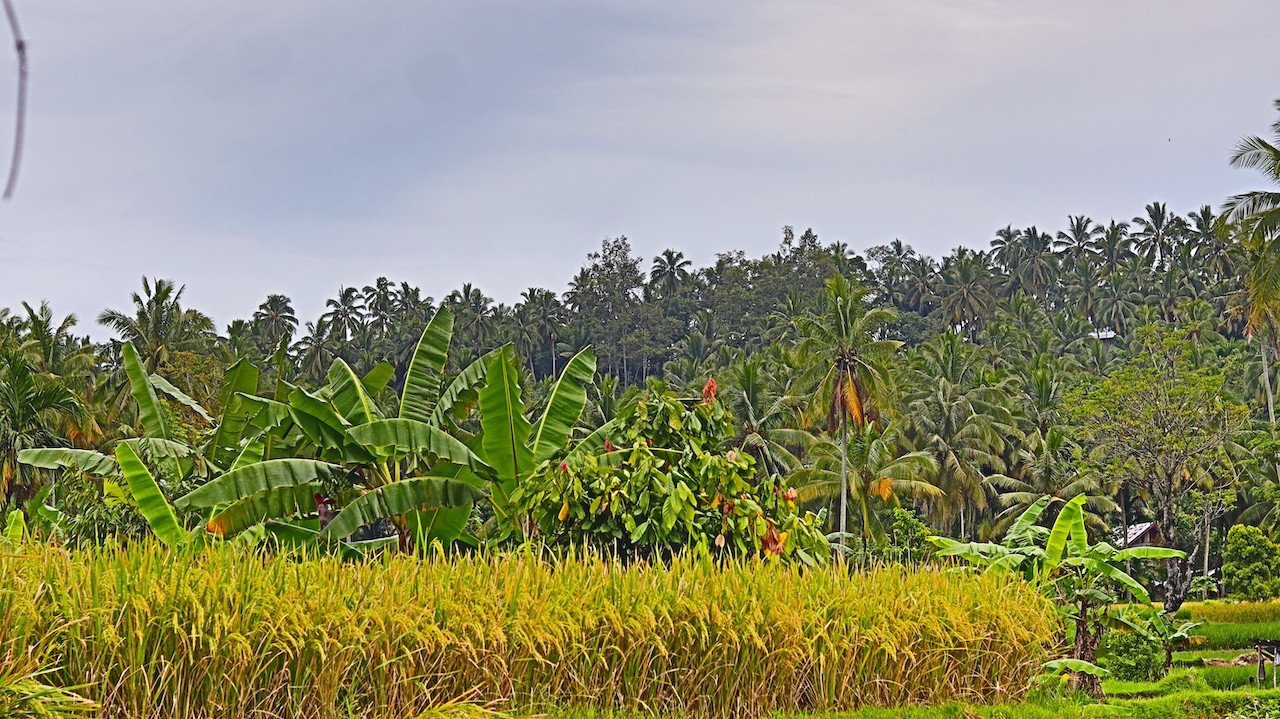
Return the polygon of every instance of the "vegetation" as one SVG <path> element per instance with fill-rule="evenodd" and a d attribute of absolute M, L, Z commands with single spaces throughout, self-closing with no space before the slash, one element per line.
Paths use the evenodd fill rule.
<path fill-rule="evenodd" d="M 460 697 L 481 705 L 494 701 L 525 708 L 547 705 L 677 711 L 702 716 L 756 716 L 772 711 L 837 711 L 860 706 L 1020 699 L 1051 650 L 1057 622 L 1049 603 L 1029 586 L 1006 578 L 890 568 L 853 575 L 838 566 L 806 570 L 777 563 L 718 562 L 686 555 L 666 565 L 624 564 L 593 557 L 567 558 L 554 567 L 531 555 L 416 559 L 403 556 L 357 562 L 254 555 L 225 546 L 193 558 L 152 545 L 75 551 L 36 545 L 19 554 L 0 554 L 0 570 L 10 591 L 0 592 L 0 658 L 41 646 L 62 662 L 44 680 L 59 686 L 90 685 L 108 717 L 199 716 L 216 706 L 220 716 L 404 717 Z"/>
<path fill-rule="evenodd" d="M 406 282 L 342 288 L 320 317 L 301 323 L 289 298 L 277 293 L 221 331 L 171 280 L 146 278 L 128 308 L 98 315 L 114 338 L 99 344 L 75 335 L 76 317 L 57 318 L 47 304 L 0 312 L 0 709 L 26 716 L 103 710 L 108 716 L 400 716 L 459 707 L 619 709 L 731 716 L 893 704 L 1018 701 L 1038 679 L 1051 711 L 1071 715 L 1108 688 L 1146 699 L 1167 693 L 1162 711 L 1256 711 L 1242 696 L 1208 697 L 1245 674 L 1235 667 L 1175 667 L 1180 647 L 1240 650 L 1280 634 L 1271 604 L 1186 603 L 1213 594 L 1233 602 L 1276 598 L 1280 452 L 1274 384 L 1280 349 L 1280 202 L 1271 188 L 1182 214 L 1154 201 L 1129 220 L 1070 216 L 1061 232 L 1004 227 L 983 251 L 962 247 L 936 261 L 897 241 L 858 252 L 785 227 L 778 251 L 756 259 L 729 252 L 701 269 L 672 249 L 645 267 L 624 236 L 604 241 L 561 294 L 530 287 L 515 306 L 498 305 L 469 283 L 436 300 Z M 1277 181 L 1280 152 L 1264 138 L 1245 137 L 1231 162 Z M 1153 686 L 1123 686 L 1099 662 Z M 1140 716 L 1158 705 L 1105 705 Z"/>

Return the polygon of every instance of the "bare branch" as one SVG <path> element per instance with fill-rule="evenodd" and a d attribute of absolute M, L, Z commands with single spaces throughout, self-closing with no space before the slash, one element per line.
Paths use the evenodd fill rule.
<path fill-rule="evenodd" d="M 13 39 L 18 60 L 18 88 L 14 141 L 8 177 L 3 195 L 4 200 L 11 199 L 15 188 L 22 155 L 25 121 L 28 68 L 27 63 L 26 43 L 21 33 L 17 17 L 11 0 L 2 0 Z"/>

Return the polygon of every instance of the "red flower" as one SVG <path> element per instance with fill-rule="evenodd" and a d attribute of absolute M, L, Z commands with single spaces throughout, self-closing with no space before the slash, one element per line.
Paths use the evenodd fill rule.
<path fill-rule="evenodd" d="M 604 448 L 606 452 L 611 452 L 615 451 L 615 447 L 611 442 L 609 438 L 606 438 L 604 444 Z"/>
<path fill-rule="evenodd" d="M 567 463 L 568 462 L 562 461 L 559 466 L 561 472 L 567 473 L 569 470 Z"/>
<path fill-rule="evenodd" d="M 783 496 L 785 500 L 793 503 L 798 495 L 798 492 L 796 488 L 793 487 L 788 489 L 784 492 Z"/>
<path fill-rule="evenodd" d="M 717 384 L 714 378 L 709 378 L 702 390 L 702 395 L 704 404 L 711 404 L 715 399 L 717 391 Z"/>

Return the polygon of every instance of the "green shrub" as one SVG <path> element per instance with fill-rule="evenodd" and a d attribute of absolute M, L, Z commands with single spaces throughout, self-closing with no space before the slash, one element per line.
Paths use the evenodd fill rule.
<path fill-rule="evenodd" d="M 732 420 L 722 403 L 714 401 L 714 384 L 709 382 L 704 398 L 680 398 L 656 384 L 618 416 L 619 424 L 604 439 L 606 454 L 570 451 L 565 459 L 545 462 L 513 493 L 511 500 L 518 514 L 529 516 L 538 526 L 542 539 L 555 545 L 607 547 L 623 556 L 646 558 L 665 555 L 684 546 L 703 546 L 720 555 L 777 555 L 812 565 L 826 559 L 831 550 L 823 532 L 823 517 L 796 509 L 795 494 L 780 479 L 762 474 L 753 455 L 731 447 Z"/>
<path fill-rule="evenodd" d="M 1157 681 L 1165 675 L 1164 652 L 1160 644 L 1135 633 L 1126 631 L 1112 631 L 1104 637 L 1101 654 L 1101 664 L 1113 678 L 1123 681 L 1142 682 Z"/>
<path fill-rule="evenodd" d="M 1253 698 L 1244 706 L 1226 715 L 1223 719 L 1280 719 L 1280 698 L 1273 698 L 1267 699 Z"/>
<path fill-rule="evenodd" d="M 256 554 L 219 546 L 196 555 L 167 552 L 148 544 L 70 552 L 37 544 L 20 554 L 0 554 L 0 674 L 7 656 L 25 656 L 34 645 L 46 646 L 58 666 L 41 681 L 63 688 L 92 683 L 83 693 L 102 704 L 105 716 L 239 719 L 264 716 L 318 719 L 411 717 L 457 698 L 519 712 L 555 706 L 723 717 L 959 701 L 1014 702 L 1021 700 L 1062 631 L 1051 603 L 1030 584 L 997 575 L 892 567 L 856 574 L 837 561 L 809 570 L 775 560 L 722 560 L 683 554 L 662 565 L 589 557 L 550 564 L 528 553 L 421 559 L 398 555 L 357 562 Z"/>
<path fill-rule="evenodd" d="M 1271 541 L 1259 528 L 1246 525 L 1235 525 L 1229 531 L 1223 557 L 1223 576 L 1230 596 L 1244 599 L 1257 600 L 1280 598 L 1280 547 Z"/>

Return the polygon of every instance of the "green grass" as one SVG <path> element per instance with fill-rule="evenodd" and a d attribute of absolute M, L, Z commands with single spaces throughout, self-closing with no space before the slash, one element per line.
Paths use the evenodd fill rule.
<path fill-rule="evenodd" d="M 1174 667 L 1194 667 L 1203 666 L 1203 660 L 1217 660 L 1230 661 L 1249 651 L 1248 649 L 1223 649 L 1203 650 L 1198 649 L 1175 652 L 1173 656 Z"/>
<path fill-rule="evenodd" d="M 1239 602 L 1219 600 L 1212 600 L 1205 602 L 1188 602 L 1181 607 L 1176 615 L 1180 619 L 1188 619 L 1196 621 L 1233 624 L 1280 622 L 1280 600 L 1260 602 Z"/>
<path fill-rule="evenodd" d="M 1226 691 L 1250 688 L 1256 676 L 1256 666 L 1229 667 L 1174 668 L 1163 680 L 1155 682 L 1130 682 L 1106 679 L 1103 684 L 1106 695 L 1113 698 L 1148 698 L 1190 691 Z M 1266 687 L 1269 686 L 1272 669 L 1268 668 Z"/>
<path fill-rule="evenodd" d="M 1193 634 L 1204 636 L 1206 640 L 1196 646 L 1198 650 L 1237 649 L 1245 650 L 1253 647 L 1255 641 L 1262 640 L 1280 641 L 1280 621 L 1251 623 L 1206 623 L 1196 629 Z"/>
<path fill-rule="evenodd" d="M 776 714 L 773 719 L 1098 719 L 1126 716 L 1130 719 L 1221 719 L 1229 713 L 1256 703 L 1280 707 L 1280 690 L 1224 692 L 1181 692 L 1162 697 L 1130 700 L 1113 700 L 1103 704 L 1097 704 L 1077 699 L 1049 699 L 1010 705 L 979 706 L 962 704 L 950 704 L 936 707 L 870 708 L 843 714 Z M 546 719 L 644 719 L 644 715 L 613 714 L 554 710 L 542 716 Z M 663 719 L 676 719 L 669 715 Z"/>

